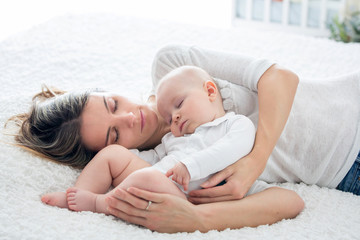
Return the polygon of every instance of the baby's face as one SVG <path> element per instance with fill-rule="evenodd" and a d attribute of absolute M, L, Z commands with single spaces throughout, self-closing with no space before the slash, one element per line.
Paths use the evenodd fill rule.
<path fill-rule="evenodd" d="M 215 118 L 215 114 L 205 86 L 202 86 L 198 84 L 185 84 L 184 81 L 176 81 L 176 79 L 169 79 L 162 83 L 158 90 L 157 97 L 157 107 L 160 114 L 166 121 L 167 123 L 171 125 L 171 132 L 177 137 L 193 133 L 198 126 L 211 121 Z"/>

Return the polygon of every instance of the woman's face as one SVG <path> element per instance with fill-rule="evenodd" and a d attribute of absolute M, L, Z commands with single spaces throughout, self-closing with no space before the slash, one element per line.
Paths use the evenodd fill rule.
<path fill-rule="evenodd" d="M 90 96 L 81 116 L 81 123 L 82 121 L 80 132 L 82 139 L 84 145 L 91 150 L 98 151 L 110 144 L 118 144 L 130 149 L 133 148 L 143 148 L 149 142 L 156 132 L 158 127 L 158 118 L 156 112 L 148 105 L 142 105 L 132 102 L 126 98 L 121 96 L 108 93 L 92 93 Z"/>

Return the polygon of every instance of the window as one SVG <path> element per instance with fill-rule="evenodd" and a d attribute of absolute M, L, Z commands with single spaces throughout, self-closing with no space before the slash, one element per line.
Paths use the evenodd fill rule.
<path fill-rule="evenodd" d="M 328 30 L 327 27 L 332 18 L 338 13 L 343 3 L 343 0 L 234 0 L 233 21 L 234 25 L 236 26 L 238 22 L 254 23 L 269 27 L 273 26 L 281 30 L 290 30 L 313 35 L 323 36 L 328 34 Z"/>

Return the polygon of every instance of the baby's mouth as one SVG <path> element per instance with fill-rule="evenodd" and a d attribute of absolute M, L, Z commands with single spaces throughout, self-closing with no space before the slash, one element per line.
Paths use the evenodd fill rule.
<path fill-rule="evenodd" d="M 188 120 L 187 120 L 182 123 L 181 124 L 179 128 L 180 129 L 180 133 L 181 133 L 185 124 Z"/>

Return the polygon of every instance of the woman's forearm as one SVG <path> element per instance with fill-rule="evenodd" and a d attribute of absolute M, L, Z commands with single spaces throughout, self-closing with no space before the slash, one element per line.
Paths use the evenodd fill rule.
<path fill-rule="evenodd" d="M 299 214 L 304 207 L 304 201 L 293 191 L 282 188 L 273 187 L 258 193 L 249 196 L 240 200 L 227 201 L 196 205 L 192 204 L 186 200 L 173 195 L 157 193 L 131 187 L 126 191 L 119 189 L 113 192 L 114 195 L 108 198 L 107 201 L 111 214 L 131 223 L 138 224 L 155 231 L 168 233 L 181 232 L 193 232 L 198 230 L 202 232 L 206 232 L 212 230 L 223 230 L 227 228 L 236 229 L 241 228 L 246 226 L 253 227 L 265 224 L 271 224 L 284 219 L 293 218 Z M 148 201 L 152 201 L 151 208 L 144 210 L 148 206 Z"/>
<path fill-rule="evenodd" d="M 223 230 L 227 228 L 236 229 L 244 227 L 254 227 L 265 224 L 271 224 L 279 221 L 283 219 L 287 219 L 296 217 L 301 212 L 304 207 L 304 201 L 293 191 L 277 187 L 273 187 L 261 192 L 249 196 L 240 200 L 229 201 L 198 205 L 196 206 L 197 210 L 197 215 L 200 220 L 198 226 L 198 230 L 205 232 L 215 229 L 219 230 Z"/>
<path fill-rule="evenodd" d="M 263 74 L 258 83 L 259 118 L 255 142 L 251 155 L 251 159 L 253 159 L 255 165 L 257 165 L 260 172 L 258 172 L 259 176 L 265 168 L 266 163 L 282 132 L 289 116 L 294 99 L 299 80 L 296 74 L 288 70 L 282 68 L 277 65 L 273 65 Z"/>

